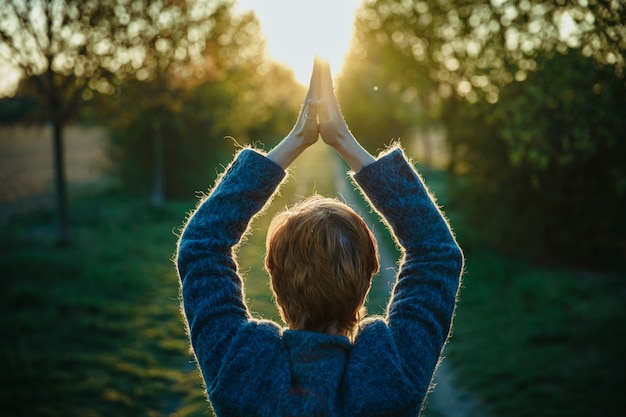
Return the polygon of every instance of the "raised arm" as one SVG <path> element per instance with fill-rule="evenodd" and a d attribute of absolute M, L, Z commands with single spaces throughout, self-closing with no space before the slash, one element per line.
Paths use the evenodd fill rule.
<path fill-rule="evenodd" d="M 449 333 L 463 264 L 463 256 L 443 215 L 437 207 L 418 173 L 408 161 L 399 147 L 384 155 L 377 160 L 360 145 L 346 125 L 334 94 L 329 66 L 325 61 L 320 76 L 320 87 L 319 122 L 322 139 L 336 150 L 355 172 L 354 177 L 371 204 L 388 223 L 396 239 L 403 249 L 402 263 L 387 311 L 386 323 L 394 340 L 397 351 L 404 363 L 404 370 L 418 389 L 425 395 L 438 360 Z"/>
<path fill-rule="evenodd" d="M 237 330 L 251 318 L 243 298 L 242 281 L 238 274 L 236 262 L 233 257 L 233 247 L 239 243 L 252 217 L 261 210 L 273 194 L 285 175 L 284 169 L 305 149 L 316 141 L 319 135 L 316 119 L 312 115 L 318 87 L 314 85 L 308 94 L 294 128 L 266 157 L 250 148 L 242 150 L 230 165 L 211 191 L 189 218 L 179 239 L 176 262 L 181 284 L 182 303 L 192 345 L 206 384 L 209 390 L 217 377 L 223 358 Z M 313 83 L 318 79 L 314 70 Z"/>
<path fill-rule="evenodd" d="M 403 249 L 403 258 L 387 311 L 386 320 L 398 352 L 403 359 L 405 373 L 419 388 L 420 392 L 426 393 L 432 376 L 449 333 L 463 265 L 463 256 L 445 219 L 433 200 L 421 178 L 398 147 L 356 173 L 354 177 L 372 205 L 389 224 L 394 235 Z"/>

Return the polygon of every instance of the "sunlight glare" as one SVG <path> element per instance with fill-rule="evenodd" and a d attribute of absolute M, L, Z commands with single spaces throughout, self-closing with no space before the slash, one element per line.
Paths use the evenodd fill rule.
<path fill-rule="evenodd" d="M 4 63 L 5 62 L 0 61 L 0 98 L 8 98 L 13 97 L 16 93 L 19 85 L 19 81 L 21 76 L 21 71 L 16 68 Z"/>
<path fill-rule="evenodd" d="M 357 7 L 361 4 L 361 0 L 319 0 L 315 1 L 295 0 L 239 0 L 239 7 L 243 10 L 253 10 L 258 18 L 267 43 L 268 52 L 273 59 L 289 66 L 294 72 L 297 80 L 301 83 L 307 85 L 310 78 L 314 55 L 319 55 L 329 60 L 334 74 L 338 73 L 343 64 L 345 54 L 348 52 L 353 31 L 354 14 Z"/>

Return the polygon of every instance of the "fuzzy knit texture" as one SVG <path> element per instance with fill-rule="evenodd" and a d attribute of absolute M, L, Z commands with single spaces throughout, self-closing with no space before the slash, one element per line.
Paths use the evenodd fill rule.
<path fill-rule="evenodd" d="M 418 416 L 429 388 L 431 380 L 450 330 L 464 258 L 447 223 L 430 196 L 420 177 L 400 149 L 396 147 L 352 176 L 370 203 L 387 222 L 404 253 L 386 316 L 364 320 L 353 343 L 346 337 L 313 332 L 287 330 L 272 322 L 252 318 L 243 299 L 243 286 L 232 251 L 240 241 L 252 217 L 263 209 L 285 177 L 285 171 L 262 154 L 252 149 L 242 149 L 189 219 L 179 240 L 177 259 L 183 307 L 191 342 L 214 412 L 219 417 L 286 416 Z"/>

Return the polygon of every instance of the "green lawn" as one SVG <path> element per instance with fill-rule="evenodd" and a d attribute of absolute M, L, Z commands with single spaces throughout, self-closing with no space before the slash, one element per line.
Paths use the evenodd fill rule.
<path fill-rule="evenodd" d="M 623 393 L 626 383 L 626 306 L 626 282 L 624 276 L 608 275 L 586 271 L 532 267 L 486 251 L 469 253 L 467 260 L 467 272 L 455 323 L 454 337 L 448 351 L 450 358 L 467 386 L 479 394 L 490 407 L 494 416 L 605 416 L 622 414 L 626 403 Z"/>
<path fill-rule="evenodd" d="M 180 321 L 177 280 L 171 259 L 175 246 L 174 230 L 191 204 L 172 204 L 163 209 L 154 209 L 143 203 L 105 194 L 82 197 L 72 202 L 72 245 L 62 249 L 53 246 L 51 237 L 52 211 L 42 210 L 12 219 L 0 237 L 2 282 L 4 290 L 0 294 L 0 337 L 2 341 L 0 351 L 0 404 L 7 415 L 42 416 L 111 416 L 140 415 L 167 416 L 174 412 L 179 416 L 206 415 L 200 377 L 193 364 L 186 336 Z"/>
<path fill-rule="evenodd" d="M 482 246 L 477 239 L 479 232 L 463 222 L 462 202 L 451 202 L 447 193 L 447 179 L 444 172 L 424 170 L 424 177 L 443 205 L 466 253 L 466 270 L 455 319 L 453 336 L 446 352 L 463 385 L 481 397 L 488 412 L 494 417 L 557 416 L 601 416 L 622 415 L 626 406 L 626 398 L 623 394 L 626 381 L 626 274 L 602 272 L 568 268 L 534 266 L 502 255 L 496 251 Z"/>
<path fill-rule="evenodd" d="M 45 209 L 20 215 L 3 225 L 0 237 L 0 267 L 3 290 L 0 294 L 0 404 L 3 414 L 14 416 L 192 416 L 205 416 L 209 414 L 200 378 L 193 361 L 179 313 L 178 282 L 171 259 L 175 249 L 176 230 L 195 202 L 171 203 L 161 210 L 111 192 L 80 196 L 71 202 L 72 245 L 61 250 L 52 244 L 52 211 Z M 455 333 L 446 353 L 464 386 L 479 394 L 491 416 L 600 416 L 621 414 L 626 402 L 622 392 L 626 384 L 626 306 L 626 280 L 624 275 L 531 266 L 468 243 L 467 270 L 455 321 Z M 315 190 L 328 196 L 335 192 L 331 170 L 317 172 L 317 182 L 301 173 L 312 171 L 311 161 L 297 161 L 292 178 L 265 214 L 253 223 L 253 232 L 239 252 L 249 304 L 255 315 L 278 320 L 263 267 L 265 230 L 272 212 L 294 202 L 293 195 L 304 196 Z M 438 172 L 426 172 L 426 179 L 446 206 L 445 176 Z M 447 210 L 462 242 L 469 240 L 458 214 L 463 206 L 458 204 Z M 380 305 L 387 294 L 375 287 L 372 297 Z"/>

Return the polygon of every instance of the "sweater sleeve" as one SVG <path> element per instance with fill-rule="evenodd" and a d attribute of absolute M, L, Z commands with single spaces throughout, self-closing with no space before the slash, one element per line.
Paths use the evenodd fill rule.
<path fill-rule="evenodd" d="M 404 362 L 406 375 L 417 384 L 421 392 L 426 392 L 449 332 L 463 265 L 463 256 L 444 217 L 435 204 L 421 178 L 400 149 L 396 149 L 359 171 L 354 177 L 371 204 L 385 219 L 403 250 L 403 258 L 387 311 L 386 320 L 400 356 Z"/>
<path fill-rule="evenodd" d="M 182 305 L 192 346 L 208 389 L 215 381 L 222 359 L 238 328 L 250 319 L 243 297 L 242 281 L 237 272 L 237 264 L 233 257 L 233 247 L 237 245 L 247 228 L 251 218 L 263 208 L 285 175 L 283 169 L 260 154 L 250 149 L 244 149 L 234 160 L 209 194 L 190 217 L 179 239 L 176 262 L 181 284 Z"/>

